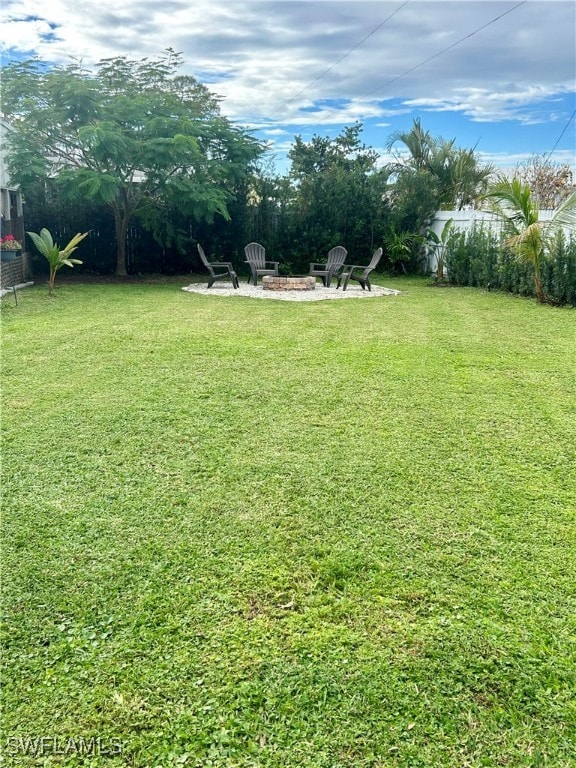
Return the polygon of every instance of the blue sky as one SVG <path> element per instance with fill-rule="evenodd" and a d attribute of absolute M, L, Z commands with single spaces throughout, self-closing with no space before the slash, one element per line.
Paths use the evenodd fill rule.
<path fill-rule="evenodd" d="M 554 161 L 576 167 L 576 3 L 562 0 L 530 0 L 503 2 L 496 0 L 429 0 L 389 2 L 354 0 L 197 0 L 193 4 L 186 0 L 105 0 L 95 3 L 84 0 L 3 0 L 0 16 L 2 64 L 31 55 L 55 64 L 77 59 L 88 67 L 109 56 L 154 57 L 169 47 L 184 54 L 185 70 L 222 97 L 222 112 L 267 142 L 279 173 L 287 169 L 286 154 L 297 134 L 308 141 L 314 134 L 333 137 L 358 120 L 364 126 L 362 140 L 388 159 L 387 142 L 393 131 L 409 129 L 417 116 L 433 135 L 455 140 L 458 147 L 475 147 L 482 160 L 510 169 L 534 155 L 549 156 Z"/>

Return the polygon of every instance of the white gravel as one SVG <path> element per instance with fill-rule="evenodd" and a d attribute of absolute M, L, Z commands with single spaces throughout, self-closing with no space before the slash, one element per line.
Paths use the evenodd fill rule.
<path fill-rule="evenodd" d="M 315 289 L 306 291 L 296 290 L 283 291 L 279 290 L 264 290 L 260 284 L 256 286 L 246 283 L 241 283 L 239 289 L 234 289 L 230 283 L 218 282 L 208 289 L 207 283 L 192 283 L 181 289 L 185 291 L 213 296 L 231 296 L 290 301 L 313 301 L 337 299 L 370 298 L 398 295 L 400 291 L 373 285 L 371 291 L 364 290 L 358 285 L 349 285 L 346 291 L 335 287 L 325 288 L 321 282 L 317 282 Z"/>

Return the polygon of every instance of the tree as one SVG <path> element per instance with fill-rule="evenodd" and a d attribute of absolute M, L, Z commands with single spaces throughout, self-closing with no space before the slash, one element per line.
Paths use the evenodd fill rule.
<path fill-rule="evenodd" d="M 258 164 L 251 179 L 247 199 L 248 203 L 247 212 L 244 218 L 246 229 L 242 238 L 244 242 L 256 241 L 266 243 L 267 250 L 272 254 L 285 256 L 292 236 L 291 216 L 295 192 L 287 176 L 279 176 L 276 171 L 271 158 Z"/>
<path fill-rule="evenodd" d="M 565 227 L 572 229 L 576 226 L 576 192 L 571 193 L 555 211 L 551 220 L 546 222 L 539 220 L 539 207 L 529 187 L 516 178 L 510 179 L 502 177 L 484 197 L 487 201 L 492 203 L 492 209 L 503 222 L 508 245 L 518 258 L 532 264 L 534 272 L 534 285 L 537 298 L 540 303 L 545 303 L 548 299 L 543 288 L 541 276 L 541 261 L 550 250 L 560 230 Z"/>
<path fill-rule="evenodd" d="M 398 232 L 406 231 L 422 234 L 431 223 L 438 206 L 439 193 L 437 179 L 425 170 L 416 171 L 410 168 L 402 168 L 395 176 L 386 193 L 392 211 L 391 215 L 394 228 Z"/>
<path fill-rule="evenodd" d="M 514 176 L 530 188 L 533 199 L 537 202 L 540 209 L 555 209 L 568 195 L 574 189 L 573 182 L 573 174 L 569 165 L 552 162 L 544 156 L 534 155 L 524 163 L 517 165 Z"/>
<path fill-rule="evenodd" d="M 377 241 L 381 241 L 388 205 L 383 196 L 386 188 L 387 173 L 377 169 L 378 153 L 361 143 L 361 124 L 346 128 L 334 139 L 316 136 L 306 143 L 298 135 L 289 153 L 291 164 L 290 176 L 294 191 L 292 207 L 295 224 L 308 261 L 322 261 L 329 249 L 336 245 L 344 245 L 352 254 L 356 249 L 361 252 L 372 251 Z"/>
<path fill-rule="evenodd" d="M 182 244 L 184 234 L 171 225 L 168 210 L 209 222 L 217 215 L 229 220 L 229 206 L 252 163 L 264 150 L 256 140 L 221 116 L 218 99 L 192 77 L 178 74 L 183 58 L 169 48 L 156 59 L 132 60 L 124 56 L 101 60 L 92 73 L 75 63 L 51 69 L 36 61 L 13 63 L 3 69 L 2 110 L 13 126 L 7 156 L 8 169 L 24 190 L 40 178 L 55 178 L 69 200 L 83 198 L 109 205 L 114 215 L 117 251 L 117 275 L 126 275 L 126 236 L 129 223 L 135 215 L 148 227 L 160 233 L 165 244 Z"/>
<path fill-rule="evenodd" d="M 446 210 L 460 210 L 475 203 L 486 190 L 490 179 L 495 171 L 492 165 L 480 165 L 472 149 L 455 148 L 450 144 L 449 150 L 441 148 L 432 155 L 429 166 L 430 173 L 439 180 L 439 208 Z"/>
<path fill-rule="evenodd" d="M 387 146 L 391 152 L 397 142 L 403 143 L 408 151 L 408 158 L 397 153 L 394 161 L 389 166 L 391 172 L 400 173 L 410 170 L 418 174 L 430 174 L 434 182 L 437 192 L 436 208 L 449 209 L 461 209 L 477 200 L 485 190 L 494 170 L 492 165 L 481 165 L 473 150 L 455 147 L 455 139 L 446 140 L 441 137 L 434 137 L 422 128 L 420 120 L 416 118 L 410 131 L 398 131 L 391 134 Z"/>
<path fill-rule="evenodd" d="M 435 143 L 435 141 L 428 131 L 425 131 L 422 127 L 420 119 L 416 118 L 413 122 L 412 128 L 408 131 L 397 131 L 392 133 L 389 138 L 387 145 L 387 150 L 392 151 L 395 144 L 399 142 L 404 144 L 409 154 L 407 161 L 397 154 L 395 162 L 396 170 L 400 170 L 408 165 L 417 171 L 424 170 L 428 168 L 431 150 Z"/>

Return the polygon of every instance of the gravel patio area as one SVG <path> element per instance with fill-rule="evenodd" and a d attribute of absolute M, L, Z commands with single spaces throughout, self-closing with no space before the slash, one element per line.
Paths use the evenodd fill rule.
<path fill-rule="evenodd" d="M 206 283 L 191 283 L 181 289 L 185 291 L 213 296 L 231 296 L 290 301 L 309 301 L 376 298 L 399 295 L 400 291 L 373 285 L 371 291 L 364 290 L 359 286 L 349 285 L 346 291 L 335 287 L 325 288 L 319 281 L 314 290 L 286 290 L 282 291 L 272 290 L 264 290 L 260 284 L 256 286 L 241 282 L 239 289 L 234 289 L 231 284 L 225 283 L 215 283 L 209 290 Z"/>

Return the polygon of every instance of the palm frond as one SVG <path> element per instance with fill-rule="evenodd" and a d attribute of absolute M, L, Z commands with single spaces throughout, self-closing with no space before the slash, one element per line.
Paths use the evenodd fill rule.
<path fill-rule="evenodd" d="M 543 249 L 543 236 L 541 224 L 539 222 L 535 222 L 518 234 L 511 237 L 506 241 L 507 245 L 524 261 L 533 262 L 538 259 Z"/>
<path fill-rule="evenodd" d="M 54 248 L 54 242 L 51 234 L 49 230 L 43 227 L 40 232 L 40 237 L 45 244 L 47 248 Z"/>
<path fill-rule="evenodd" d="M 60 253 L 64 256 L 68 256 L 77 249 L 78 245 L 89 233 L 87 232 L 85 233 L 78 233 L 72 238 L 64 249 L 62 249 Z"/>
<path fill-rule="evenodd" d="M 517 178 L 509 179 L 501 177 L 482 198 L 493 202 L 492 210 L 502 218 L 522 228 L 529 226 L 538 221 L 539 215 L 538 209 L 532 198 L 529 187 L 521 183 Z"/>
<path fill-rule="evenodd" d="M 555 226 L 567 228 L 572 231 L 576 230 L 576 192 L 573 192 L 556 210 L 553 220 Z"/>

